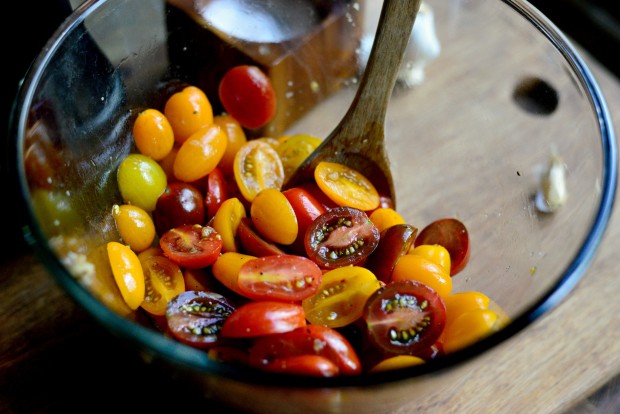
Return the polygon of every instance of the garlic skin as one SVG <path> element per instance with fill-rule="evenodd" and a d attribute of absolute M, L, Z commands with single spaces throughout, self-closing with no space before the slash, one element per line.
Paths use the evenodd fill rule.
<path fill-rule="evenodd" d="M 410 88 L 420 84 L 425 80 L 425 67 L 433 60 L 438 57 L 441 51 L 441 46 L 436 34 L 435 25 L 434 13 L 432 9 L 426 2 L 422 2 L 415 20 L 397 79 L 397 85 Z M 360 70 L 363 71 L 370 53 L 374 39 L 374 33 L 367 33 L 362 36 L 359 53 Z"/>
<path fill-rule="evenodd" d="M 566 203 L 568 196 L 566 184 L 566 166 L 564 162 L 558 154 L 553 152 L 546 171 L 541 176 L 540 183 L 540 187 L 536 195 L 535 202 L 538 210 L 545 213 L 551 213 L 555 212 Z"/>

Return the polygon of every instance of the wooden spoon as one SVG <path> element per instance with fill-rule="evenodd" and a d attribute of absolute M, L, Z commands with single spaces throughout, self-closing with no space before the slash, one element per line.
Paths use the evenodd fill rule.
<path fill-rule="evenodd" d="M 366 67 L 355 97 L 348 111 L 335 129 L 307 158 L 283 185 L 284 190 L 312 180 L 316 166 L 322 161 L 337 162 L 348 166 L 364 174 L 373 184 L 380 195 L 390 196 L 395 206 L 396 200 L 393 180 L 384 141 L 384 125 L 387 107 L 391 96 L 419 7 L 422 0 L 384 0 L 376 34 Z"/>

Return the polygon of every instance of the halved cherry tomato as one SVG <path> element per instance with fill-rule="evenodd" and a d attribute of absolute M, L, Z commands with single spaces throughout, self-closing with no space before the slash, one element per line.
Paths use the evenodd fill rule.
<path fill-rule="evenodd" d="M 315 181 L 321 190 L 333 201 L 340 206 L 346 206 L 356 208 L 363 211 L 373 210 L 378 207 L 380 201 L 379 194 L 370 180 L 361 173 L 343 164 L 328 162 L 320 162 L 315 169 L 314 174 Z"/>
<path fill-rule="evenodd" d="M 206 291 L 216 291 L 215 283 L 212 274 L 209 270 L 209 268 L 191 269 L 186 268 L 182 270 L 182 273 L 185 286 L 185 290 Z"/>
<path fill-rule="evenodd" d="M 166 316 L 168 326 L 171 333 L 175 338 L 184 343 L 199 348 L 205 348 L 217 345 L 222 342 L 221 333 L 222 326 L 225 321 L 235 310 L 235 305 L 225 297 L 217 293 L 200 291 L 185 291 L 172 299 L 167 305 Z"/>
<path fill-rule="evenodd" d="M 384 207 L 380 207 L 372 211 L 369 215 L 370 220 L 376 225 L 380 232 L 382 232 L 389 227 L 399 224 L 404 224 L 406 223 L 404 219 L 397 211 L 392 208 Z"/>
<path fill-rule="evenodd" d="M 368 299 L 363 316 L 367 326 L 371 342 L 379 349 L 389 355 L 415 354 L 420 351 L 426 349 L 435 343 L 444 329 L 446 316 L 445 304 L 440 296 L 432 289 L 420 282 L 409 280 L 404 280 L 396 282 L 392 282 L 377 291 Z"/>
<path fill-rule="evenodd" d="M 270 372 L 284 373 L 294 375 L 300 375 L 312 377 L 333 377 L 338 375 L 339 371 L 338 367 L 332 361 L 325 357 L 318 355 L 295 355 L 274 360 L 267 364 L 260 366 L 262 370 Z"/>
<path fill-rule="evenodd" d="M 320 145 L 322 141 L 320 138 L 306 134 L 298 134 L 296 135 L 281 137 L 279 140 L 280 144 L 277 149 L 283 164 L 285 176 L 287 179 L 303 161 Z"/>
<path fill-rule="evenodd" d="M 191 268 L 200 268 L 212 265 L 219 256 L 222 246 L 222 238 L 211 226 L 194 225 L 185 225 L 173 228 L 169 230 L 160 237 L 160 246 L 164 252 L 165 256 L 182 267 Z"/>
<path fill-rule="evenodd" d="M 359 319 L 362 315 L 367 298 L 382 286 L 372 272 L 365 268 L 357 266 L 346 266 L 328 271 L 323 275 L 321 284 L 316 294 L 303 300 L 302 303 L 307 319 L 310 323 L 334 328 L 343 327 Z"/>
<path fill-rule="evenodd" d="M 318 265 L 309 259 L 302 256 L 288 255 L 272 255 L 258 258 L 245 262 L 239 270 L 238 281 L 239 290 L 245 297 L 256 300 L 300 301 L 315 294 L 321 284 L 322 272 Z"/>
<path fill-rule="evenodd" d="M 450 275 L 453 276 L 460 272 L 465 267 L 468 262 L 470 254 L 470 242 L 467 229 L 463 223 L 457 219 L 453 218 L 444 218 L 433 222 L 427 225 L 418 235 L 414 243 L 416 247 L 423 244 L 429 245 L 438 244 L 445 247 L 449 253 L 451 261 L 451 268 Z"/>
<path fill-rule="evenodd" d="M 319 216 L 306 231 L 305 246 L 308 257 L 324 268 L 332 269 L 348 265 L 361 265 L 379 244 L 379 231 L 363 211 L 348 207 L 336 207 Z"/>
<path fill-rule="evenodd" d="M 369 373 L 373 373 L 387 371 L 397 369 L 418 365 L 425 363 L 425 360 L 417 356 L 409 355 L 398 355 L 389 357 L 381 361 L 369 369 Z"/>
<path fill-rule="evenodd" d="M 248 255 L 235 252 L 225 252 L 219 256 L 213 265 L 212 269 L 214 277 L 224 286 L 237 294 L 242 295 L 238 285 L 238 278 L 240 269 L 244 263 L 256 258 L 255 256 Z"/>
<path fill-rule="evenodd" d="M 280 189 L 284 180 L 284 170 L 279 156 L 274 148 L 266 142 L 259 140 L 251 140 L 241 147 L 237 153 L 234 162 L 234 172 L 235 180 L 243 197 L 250 203 L 260 191 L 266 188 L 273 188 Z"/>
<path fill-rule="evenodd" d="M 222 336 L 232 338 L 249 338 L 291 331 L 300 327 L 306 326 L 306 321 L 303 309 L 299 304 L 274 301 L 257 301 L 247 303 L 239 307 L 227 318 L 222 327 Z"/>
<path fill-rule="evenodd" d="M 256 129 L 262 127 L 272 119 L 276 112 L 276 94 L 269 78 L 259 67 L 251 65 L 240 65 L 232 68 L 226 72 L 220 81 L 218 92 L 220 100 L 226 112 L 238 120 L 240 124 L 249 129 Z"/>
<path fill-rule="evenodd" d="M 285 254 L 286 253 L 275 244 L 267 241 L 260 236 L 254 229 L 251 218 L 243 217 L 237 230 L 237 237 L 244 253 L 260 257 L 264 256 Z"/>
<path fill-rule="evenodd" d="M 365 264 L 368 269 L 373 272 L 378 279 L 385 283 L 389 283 L 395 265 L 399 258 L 407 253 L 413 245 L 417 232 L 417 228 L 409 224 L 397 224 L 387 228 L 381 232 L 379 242 L 377 247 L 371 254 Z"/>
<path fill-rule="evenodd" d="M 222 240 L 222 252 L 234 252 L 238 251 L 236 235 L 242 218 L 246 216 L 246 211 L 244 206 L 238 198 L 232 197 L 222 202 L 222 204 L 213 218 L 212 226 L 218 233 Z"/>
<path fill-rule="evenodd" d="M 444 267 L 422 256 L 410 254 L 407 254 L 400 257 L 397 261 L 392 272 L 391 281 L 410 280 L 414 280 L 425 284 L 437 292 L 442 298 L 446 298 L 452 291 L 453 283 L 449 273 Z"/>
<path fill-rule="evenodd" d="M 214 117 L 214 123 L 220 126 L 220 128 L 227 134 L 228 141 L 224 155 L 218 165 L 219 169 L 223 172 L 225 176 L 233 176 L 233 167 L 235 155 L 242 146 L 247 142 L 247 138 L 241 125 L 238 121 L 228 114 L 225 113 Z"/>
<path fill-rule="evenodd" d="M 290 247 L 297 254 L 305 254 L 304 240 L 306 232 L 314 220 L 322 214 L 326 212 L 326 208 L 305 188 L 301 187 L 294 187 L 281 192 L 288 200 L 295 213 L 298 225 L 298 233 L 296 238 Z"/>
<path fill-rule="evenodd" d="M 493 333 L 500 329 L 498 321 L 498 316 L 493 310 L 487 309 L 473 309 L 460 315 L 446 327 L 444 335 L 444 349 L 446 353 L 451 353 L 474 343 Z"/>
<path fill-rule="evenodd" d="M 146 292 L 141 307 L 150 314 L 160 316 L 165 315 L 167 304 L 172 298 L 185 291 L 185 283 L 182 272 L 178 265 L 165 257 L 156 255 L 147 257 L 141 260 L 145 281 Z"/>
<path fill-rule="evenodd" d="M 123 298 L 128 306 L 133 310 L 137 309 L 144 299 L 145 293 L 145 282 L 143 270 L 139 259 L 135 252 L 133 252 L 129 246 L 116 242 L 107 242 L 107 251 L 110 264 L 114 278 Z"/>
<path fill-rule="evenodd" d="M 342 334 L 331 328 L 310 324 L 285 333 L 266 336 L 257 340 L 255 344 L 250 348 L 249 362 L 251 366 L 259 368 L 284 358 L 302 355 L 317 355 L 327 358 L 337 366 L 340 374 L 345 375 L 356 375 L 361 373 L 362 366 L 358 356 L 353 347 Z"/>
<path fill-rule="evenodd" d="M 204 224 L 205 218 L 205 211 L 203 197 L 200 191 L 193 184 L 177 181 L 169 183 L 164 191 L 158 198 L 155 209 L 152 214 L 156 229 L 158 234 L 163 234 L 172 228 L 184 225 L 193 224 Z"/>
<path fill-rule="evenodd" d="M 447 272 L 451 272 L 451 264 L 450 255 L 447 249 L 441 245 L 437 244 L 430 245 L 424 244 L 420 244 L 412 249 L 409 253 L 415 255 L 421 256 L 443 267 Z"/>

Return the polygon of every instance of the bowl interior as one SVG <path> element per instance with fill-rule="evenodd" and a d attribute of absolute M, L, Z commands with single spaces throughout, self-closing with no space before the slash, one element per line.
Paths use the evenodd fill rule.
<path fill-rule="evenodd" d="M 563 298 L 576 284 L 592 258 L 606 225 L 615 193 L 616 151 L 613 130 L 601 92 L 576 52 L 554 26 L 523 1 L 476 0 L 471 2 L 426 0 L 433 14 L 438 52 L 424 64 L 422 81 L 395 89 L 386 117 L 387 152 L 393 165 L 399 213 L 420 229 L 438 218 L 455 217 L 467 225 L 471 241 L 471 259 L 465 270 L 454 278 L 454 291 L 478 290 L 488 295 L 514 322 L 503 331 L 436 365 L 442 368 L 477 355 L 524 328 Z M 375 31 L 380 5 L 373 2 L 299 0 L 278 8 L 280 16 L 256 28 L 283 28 L 250 40 L 230 29 L 242 24 L 233 19 L 231 25 L 209 26 L 208 12 L 217 13 L 218 1 L 183 2 L 142 1 L 139 6 L 128 0 L 85 2 L 55 35 L 26 78 L 14 116 L 19 174 L 30 217 L 27 235 L 60 283 L 106 327 L 156 354 L 209 373 L 244 376 L 207 358 L 202 352 L 174 342 L 128 317 L 123 306 L 105 298 L 111 280 L 101 245 L 118 238 L 110 207 L 120 201 L 115 172 L 121 160 L 134 149 L 130 129 L 132 116 L 147 106 L 161 107 L 170 89 L 189 82 L 203 88 L 218 110 L 215 80 L 233 63 L 256 62 L 272 75 L 282 107 L 276 120 L 253 134 L 257 137 L 301 133 L 325 137 L 336 126 L 353 99 L 362 65 L 360 41 Z M 566 202 L 553 213 L 539 211 L 534 200 L 553 154 L 559 155 L 566 170 Z M 413 368 L 393 373 L 391 380 L 428 373 L 434 366 Z M 232 3 L 239 8 L 255 3 L 239 0 Z M 471 20 L 493 23 L 471 25 Z"/>

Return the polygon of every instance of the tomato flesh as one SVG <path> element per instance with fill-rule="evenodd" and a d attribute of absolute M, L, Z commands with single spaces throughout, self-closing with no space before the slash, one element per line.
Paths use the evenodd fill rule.
<path fill-rule="evenodd" d="M 222 247 L 222 239 L 219 235 L 211 226 L 193 225 L 183 225 L 169 230 L 160 237 L 160 244 L 165 256 L 181 266 L 192 269 L 206 267 L 212 265 L 220 254 Z"/>

